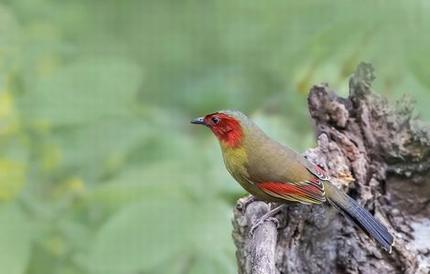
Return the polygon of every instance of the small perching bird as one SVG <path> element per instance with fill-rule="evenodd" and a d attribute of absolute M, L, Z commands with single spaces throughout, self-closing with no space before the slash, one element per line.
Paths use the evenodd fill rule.
<path fill-rule="evenodd" d="M 211 129 L 219 141 L 225 165 L 229 172 L 240 185 L 257 199 L 269 202 L 277 202 L 283 204 L 293 202 L 305 204 L 319 204 L 328 202 L 341 212 L 381 245 L 384 249 L 390 252 L 393 244 L 393 237 L 385 226 L 354 200 L 331 183 L 330 179 L 320 167 L 311 163 L 300 154 L 268 137 L 259 127 L 241 112 L 225 110 L 194 119 L 191 123 L 204 125 Z M 282 205 L 266 213 L 253 227 L 251 231 L 267 218 L 278 212 Z"/>

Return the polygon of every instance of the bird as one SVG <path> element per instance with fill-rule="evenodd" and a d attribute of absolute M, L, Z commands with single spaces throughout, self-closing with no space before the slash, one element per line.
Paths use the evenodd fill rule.
<path fill-rule="evenodd" d="M 356 201 L 334 185 L 324 169 L 308 160 L 304 156 L 290 148 L 272 139 L 256 125 L 253 121 L 240 111 L 230 110 L 222 110 L 192 120 L 191 124 L 204 125 L 210 129 L 219 141 L 225 166 L 229 173 L 245 190 L 251 194 L 253 199 L 269 202 L 281 203 L 276 208 L 272 209 L 258 220 L 251 229 L 251 231 L 267 219 L 279 212 L 284 205 L 294 203 L 310 205 L 319 205 L 327 202 L 342 213 L 368 235 L 380 244 L 382 248 L 390 253 L 394 242 L 394 237 L 382 223 Z"/>

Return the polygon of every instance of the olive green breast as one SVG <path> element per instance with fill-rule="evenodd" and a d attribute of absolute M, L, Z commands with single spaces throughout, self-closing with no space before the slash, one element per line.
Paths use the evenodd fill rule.
<path fill-rule="evenodd" d="M 225 165 L 228 171 L 232 176 L 246 191 L 259 199 L 269 201 L 275 201 L 272 197 L 266 194 L 257 187 L 254 183 L 249 180 L 248 165 L 248 156 L 246 150 L 243 146 L 236 148 L 232 148 L 226 147 L 221 143 L 222 152 Z"/>

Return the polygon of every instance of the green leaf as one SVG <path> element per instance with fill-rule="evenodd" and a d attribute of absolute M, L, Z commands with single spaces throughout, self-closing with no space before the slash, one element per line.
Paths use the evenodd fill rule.
<path fill-rule="evenodd" d="M 237 270 L 233 266 L 235 262 L 231 257 L 229 259 L 226 254 L 218 253 L 213 253 L 212 256 L 199 256 L 195 259 L 195 263 L 191 266 L 187 274 L 199 274 L 203 273 L 207 274 L 232 273 L 237 273 Z"/>
<path fill-rule="evenodd" d="M 204 204 L 193 204 L 183 199 L 164 200 L 153 197 L 139 203 L 131 205 L 122 210 L 105 224 L 98 233 L 90 253 L 88 262 L 91 273 L 135 273 L 141 271 L 150 271 L 155 268 L 161 267 L 165 262 L 176 261 L 180 258 L 190 259 L 185 268 L 191 268 L 202 269 L 202 262 L 208 261 L 215 253 L 228 254 L 228 257 L 233 257 L 233 250 L 230 238 L 231 229 L 230 220 L 230 209 L 226 206 L 216 202 Z M 213 268 L 218 269 L 223 268 L 216 259 Z"/>
<path fill-rule="evenodd" d="M 115 208 L 118 206 L 133 202 L 140 201 L 153 197 L 158 197 L 161 199 L 169 199 L 180 196 L 183 196 L 185 183 L 188 181 L 195 181 L 195 179 L 186 179 L 191 178 L 192 174 L 186 174 L 180 175 L 176 172 L 181 169 L 177 164 L 170 162 L 165 162 L 162 164 L 153 164 L 148 166 L 142 167 L 141 166 L 128 168 L 117 177 L 95 187 L 87 197 L 88 203 L 101 204 Z M 172 172 L 177 175 L 172 177 Z"/>
<path fill-rule="evenodd" d="M 8 201 L 14 199 L 21 191 L 26 181 L 26 177 L 25 174 L 26 170 L 26 166 L 21 163 L 16 161 L 12 161 L 8 159 L 0 159 L 0 201 Z"/>
<path fill-rule="evenodd" d="M 85 126 L 62 130 L 55 132 L 53 136 L 53 142 L 59 145 L 60 152 L 62 163 L 65 167 L 77 170 L 84 175 L 91 175 L 95 177 L 115 172 L 125 165 L 128 153 L 132 150 L 134 146 L 143 141 L 151 135 L 148 126 L 135 119 L 113 119 L 105 120 Z"/>
<path fill-rule="evenodd" d="M 135 96 L 141 82 L 141 71 L 138 66 L 125 60 L 109 58 L 111 59 L 99 59 L 79 60 L 61 68 L 49 77 L 39 79 L 26 94 L 19 99 L 19 105 L 26 118 L 31 121 L 40 122 L 57 125 L 85 123 L 103 118 L 107 118 L 127 116 L 134 103 Z"/>
<path fill-rule="evenodd" d="M 22 274 L 25 272 L 30 256 L 30 240 L 31 230 L 27 221 L 19 209 L 14 205 L 0 205 L 0 261 L 1 269 L 9 274 Z"/>

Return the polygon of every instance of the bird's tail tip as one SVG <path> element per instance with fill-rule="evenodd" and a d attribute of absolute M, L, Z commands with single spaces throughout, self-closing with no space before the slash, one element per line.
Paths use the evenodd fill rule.
<path fill-rule="evenodd" d="M 394 247 L 396 242 L 396 238 L 394 237 L 393 236 L 393 240 L 392 242 L 389 246 L 388 250 L 385 250 L 390 254 L 392 254 L 393 248 Z"/>
<path fill-rule="evenodd" d="M 384 250 L 391 254 L 394 243 L 394 237 L 383 224 L 380 223 L 372 214 L 362 207 L 354 200 L 344 193 L 339 191 L 336 191 L 335 195 L 331 195 L 329 202 L 349 219 L 352 221 L 364 231 L 368 235 L 381 245 Z"/>

